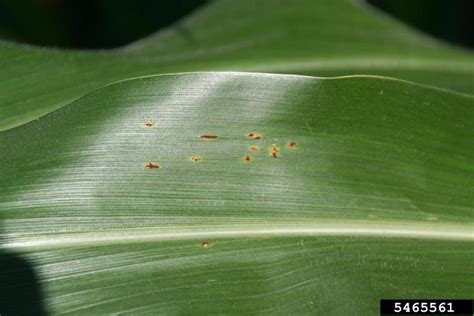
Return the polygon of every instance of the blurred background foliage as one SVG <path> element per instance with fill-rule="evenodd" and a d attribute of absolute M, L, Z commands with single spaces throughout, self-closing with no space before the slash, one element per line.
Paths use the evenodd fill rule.
<path fill-rule="evenodd" d="M 169 0 L 163 1 L 147 0 L 11 0 L 0 0 L 0 34 L 3 38 L 40 45 L 48 46 L 89 49 L 118 47 L 139 39 L 171 24 L 206 2 L 205 0 Z"/>
<path fill-rule="evenodd" d="M 38 45 L 82 49 L 116 48 L 148 35 L 171 24 L 206 3 L 206 0 L 123 0 L 119 1 L 109 0 L 0 0 L 0 38 Z M 368 0 L 369 3 L 424 32 L 458 45 L 470 48 L 474 48 L 474 0 Z"/>

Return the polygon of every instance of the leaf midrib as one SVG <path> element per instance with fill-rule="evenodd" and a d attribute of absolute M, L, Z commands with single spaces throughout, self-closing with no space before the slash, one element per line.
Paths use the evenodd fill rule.
<path fill-rule="evenodd" d="M 394 223 L 367 221 L 362 224 L 356 221 L 341 223 L 323 223 L 318 224 L 276 225 L 259 225 L 248 228 L 232 226 L 227 227 L 196 229 L 189 228 L 169 229 L 159 228 L 143 230 L 123 230 L 66 234 L 58 234 L 35 236 L 24 238 L 16 238 L 10 242 L 6 241 L 0 248 L 7 249 L 29 249 L 60 248 L 74 246 L 95 246 L 113 244 L 122 244 L 157 241 L 178 240 L 187 240 L 200 239 L 204 240 L 220 238 L 247 238 L 325 236 L 343 236 L 385 238 L 398 238 L 438 240 L 474 241 L 473 224 L 446 224 L 415 222 Z"/>

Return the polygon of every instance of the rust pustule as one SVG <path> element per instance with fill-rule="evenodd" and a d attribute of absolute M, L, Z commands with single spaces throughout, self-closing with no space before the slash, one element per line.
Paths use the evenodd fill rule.
<path fill-rule="evenodd" d="M 254 152 L 254 153 L 259 152 L 260 148 L 259 150 L 259 147 L 254 145 L 254 146 L 249 147 L 249 151 Z"/>
<path fill-rule="evenodd" d="M 161 167 L 157 164 L 150 162 L 144 166 L 149 169 L 156 169 Z"/>
<path fill-rule="evenodd" d="M 191 161 L 196 162 L 202 161 L 202 157 L 198 156 L 192 156 L 190 159 Z"/>
<path fill-rule="evenodd" d="M 249 133 L 248 136 L 249 138 L 257 140 L 259 140 L 263 137 L 260 134 L 256 133 Z"/>
<path fill-rule="evenodd" d="M 270 148 L 269 156 L 275 158 L 279 158 L 280 156 L 280 149 L 274 145 L 273 145 L 271 149 Z"/>
<path fill-rule="evenodd" d="M 219 137 L 215 135 L 203 135 L 201 136 L 200 137 L 201 140 L 210 141 L 216 140 Z"/>
<path fill-rule="evenodd" d="M 155 123 L 153 122 L 147 122 L 143 125 L 147 128 L 151 128 L 155 127 Z"/>

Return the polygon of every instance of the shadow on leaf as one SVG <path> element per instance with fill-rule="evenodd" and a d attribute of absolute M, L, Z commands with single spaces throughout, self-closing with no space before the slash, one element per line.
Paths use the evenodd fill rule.
<path fill-rule="evenodd" d="M 32 263 L 22 255 L 10 252 L 4 250 L 0 250 L 0 316 L 21 315 L 33 315 L 40 316 L 47 315 L 44 306 L 38 277 L 34 270 Z"/>

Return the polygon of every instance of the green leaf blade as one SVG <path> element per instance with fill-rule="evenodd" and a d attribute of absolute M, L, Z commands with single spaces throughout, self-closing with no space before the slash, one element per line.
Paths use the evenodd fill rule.
<path fill-rule="evenodd" d="M 139 78 L 106 86 L 55 112 L 23 126 L 0 133 L 2 188 L 0 195 L 4 251 L 24 253 L 37 267 L 48 308 L 56 314 L 161 313 L 305 313 L 341 314 L 353 310 L 361 315 L 377 311 L 379 297 L 467 297 L 473 287 L 469 263 L 472 259 L 473 131 L 470 127 L 474 110 L 472 97 L 386 78 L 354 77 L 331 79 L 250 73 L 192 73 Z M 202 135 L 216 135 L 217 140 L 201 140 Z M 147 169 L 149 163 L 157 164 L 160 168 Z M 294 141 L 298 148 L 286 147 Z M 271 156 L 277 146 L 277 159 Z M 258 133 L 261 139 L 248 137 Z M 249 149 L 258 145 L 258 153 Z"/>

